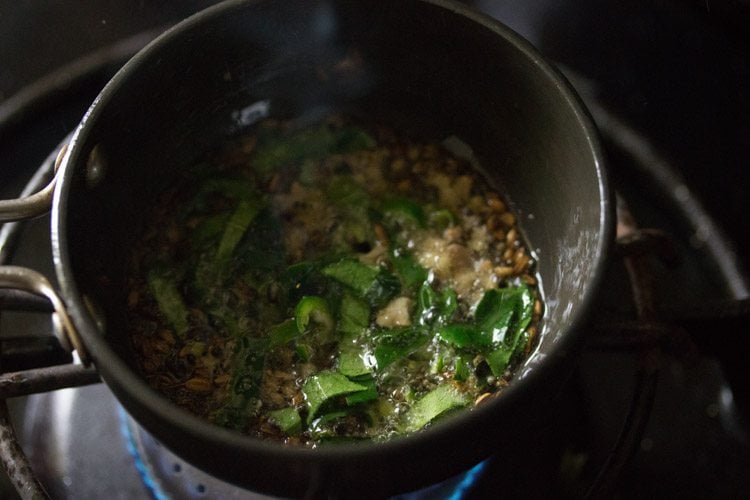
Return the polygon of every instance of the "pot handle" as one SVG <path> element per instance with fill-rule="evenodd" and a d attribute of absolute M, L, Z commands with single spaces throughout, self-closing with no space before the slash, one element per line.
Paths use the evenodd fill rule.
<path fill-rule="evenodd" d="M 0 200 L 0 222 L 12 222 L 32 218 L 43 214 L 49 211 L 52 203 L 57 172 L 67 150 L 67 143 L 60 150 L 56 158 L 54 167 L 55 175 L 49 183 L 41 190 L 31 195 L 22 198 L 7 200 Z"/>
<path fill-rule="evenodd" d="M 90 362 L 88 354 L 62 300 L 49 281 L 44 275 L 34 270 L 18 266 L 0 265 L 0 289 L 13 289 L 22 291 L 46 298 L 50 303 L 53 309 L 52 318 L 55 325 L 54 333 L 62 347 L 69 352 L 75 349 L 84 365 L 88 366 Z M 33 194 L 13 200 L 0 200 L 0 222 L 13 222 L 31 218 L 44 214 L 50 210 L 56 182 L 56 175 L 68 149 L 66 141 L 59 150 L 54 163 L 54 176 L 44 188 Z"/>
<path fill-rule="evenodd" d="M 55 334 L 63 348 L 69 351 L 76 350 L 80 359 L 85 366 L 90 365 L 90 359 L 78 332 L 61 299 L 47 278 L 39 272 L 19 266 L 0 266 L 0 288 L 22 290 L 48 299 L 54 311 L 52 315 L 53 321 L 58 327 L 54 328 Z"/>

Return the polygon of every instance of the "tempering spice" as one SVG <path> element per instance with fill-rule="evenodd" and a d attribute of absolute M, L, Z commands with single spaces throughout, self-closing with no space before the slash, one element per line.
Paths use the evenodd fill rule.
<path fill-rule="evenodd" d="M 543 311 L 531 256 L 521 239 L 515 215 L 470 164 L 441 145 L 411 142 L 381 127 L 359 128 L 333 117 L 320 125 L 297 130 L 287 123 L 268 121 L 184 173 L 181 180 L 161 195 L 144 229 L 130 266 L 128 303 L 133 345 L 143 374 L 151 385 L 179 405 L 210 421 L 261 438 L 311 445 L 330 441 L 387 438 L 419 430 L 450 412 L 484 402 L 508 384 L 514 367 L 527 356 L 535 341 Z"/>

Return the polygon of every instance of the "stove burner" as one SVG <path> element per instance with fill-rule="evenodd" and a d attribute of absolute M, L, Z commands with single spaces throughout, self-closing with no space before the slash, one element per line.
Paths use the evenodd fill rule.
<path fill-rule="evenodd" d="M 118 411 L 121 432 L 125 440 L 128 452 L 132 455 L 137 470 L 144 484 L 156 500 L 171 498 L 192 499 L 211 498 L 233 500 L 254 500 L 271 499 L 271 497 L 241 489 L 215 478 L 192 466 L 171 452 L 140 426 L 120 407 Z M 468 493 L 484 471 L 486 462 L 481 462 L 470 470 L 440 483 L 415 492 L 399 495 L 393 498 L 401 500 L 416 500 L 432 498 L 461 499 Z"/>
<path fill-rule="evenodd" d="M 75 388 L 31 396 L 23 416 L 29 421 L 21 437 L 41 484 L 45 485 L 51 498 L 94 498 L 123 496 L 134 499 L 158 499 L 175 498 L 256 500 L 272 498 L 260 494 L 241 489 L 217 479 L 192 466 L 172 453 L 135 422 L 122 408 L 104 385 Z M 486 469 L 485 461 L 466 472 L 426 489 L 394 497 L 401 500 L 416 500 L 430 498 L 447 498 L 458 500 L 467 496 Z"/>

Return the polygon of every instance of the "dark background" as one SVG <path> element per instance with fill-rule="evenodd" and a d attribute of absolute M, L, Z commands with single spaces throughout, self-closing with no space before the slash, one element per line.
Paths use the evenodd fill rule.
<path fill-rule="evenodd" d="M 750 35 L 746 34 L 750 21 L 750 0 L 520 0 L 488 0 L 471 2 L 525 36 L 568 74 L 586 101 L 594 100 L 646 139 L 651 147 L 686 179 L 688 185 L 728 235 L 746 269 L 750 269 L 750 235 L 748 219 L 750 180 Z M 92 51 L 142 31 L 167 26 L 215 2 L 195 0 L 166 1 L 148 0 L 133 1 L 91 0 L 49 2 L 45 0 L 0 0 L 0 116 L 31 83 Z M 11 178 L 13 168 L 0 156 L 0 184 Z M 75 124 L 59 122 L 47 125 L 62 138 Z M 27 154 L 43 159 L 49 151 L 31 151 Z M 5 132 L 0 128 L 0 141 L 12 140 Z M 658 481 L 658 477 L 639 478 L 644 481 Z M 704 464 L 708 467 L 723 467 L 719 464 Z"/>
<path fill-rule="evenodd" d="M 578 0 L 574 2 L 546 0 L 481 0 L 468 2 L 496 17 L 532 41 L 544 54 L 593 84 L 593 93 L 630 125 L 649 137 L 671 164 L 677 165 L 692 187 L 737 243 L 742 261 L 750 265 L 750 232 L 743 228 L 748 205 L 746 193 L 750 185 L 748 162 L 750 158 L 750 37 L 745 33 L 750 19 L 750 0 Z M 97 48 L 146 29 L 170 25 L 192 13 L 216 2 L 203 0 L 75 1 L 0 0 L 0 105 L 36 79 Z"/>

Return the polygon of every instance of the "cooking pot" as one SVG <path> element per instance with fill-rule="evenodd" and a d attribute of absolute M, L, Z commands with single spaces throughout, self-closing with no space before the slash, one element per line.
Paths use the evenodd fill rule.
<path fill-rule="evenodd" d="M 239 0 L 222 3 L 193 16 L 163 34 L 128 62 L 96 98 L 61 155 L 54 185 L 33 198 L 0 202 L 6 220 L 31 216 L 44 209 L 53 191 L 51 235 L 59 295 L 31 271 L 7 267 L 0 272 L 0 285 L 26 287 L 51 298 L 66 333 L 64 342 L 77 350 L 84 363 L 92 363 L 125 409 L 162 443 L 189 462 L 222 479 L 256 491 L 280 495 L 378 496 L 412 490 L 463 470 L 503 448 L 503 440 L 520 440 L 535 415 L 554 410 L 546 404 L 565 376 L 584 333 L 584 321 L 598 287 L 612 237 L 611 197 L 595 127 L 569 84 L 535 49 L 504 25 L 449 0 Z M 312 122 L 334 111 L 366 117 L 425 140 L 439 141 L 453 135 L 468 145 L 489 179 L 508 196 L 536 258 L 546 303 L 542 334 L 530 358 L 522 364 L 509 387 L 485 404 L 444 419 L 413 435 L 379 443 L 330 445 L 312 449 L 263 442 L 210 424 L 183 410 L 149 387 L 136 370 L 126 314 L 125 269 L 140 224 L 158 193 L 185 167 L 229 137 L 239 134 L 265 115 Z"/>

